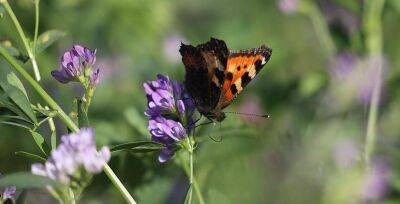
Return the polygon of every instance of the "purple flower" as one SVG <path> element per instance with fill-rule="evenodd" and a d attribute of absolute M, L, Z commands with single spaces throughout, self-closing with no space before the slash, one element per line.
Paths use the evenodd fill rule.
<path fill-rule="evenodd" d="M 53 77 L 57 80 L 62 83 L 67 83 L 71 81 L 75 81 L 77 77 L 81 75 L 82 74 L 82 70 L 79 58 L 77 52 L 73 50 L 72 50 L 63 54 L 60 61 L 60 71 L 54 70 L 51 73 Z"/>
<path fill-rule="evenodd" d="M 85 69 L 92 69 L 93 66 L 96 60 L 96 50 L 92 51 L 85 47 L 79 45 L 75 45 L 70 51 L 65 52 L 61 58 L 60 63 L 60 70 L 53 70 L 51 73 L 54 78 L 58 81 L 62 83 L 67 83 L 71 81 L 78 81 L 78 77 L 85 75 Z"/>
<path fill-rule="evenodd" d="M 5 201 L 10 199 L 11 200 L 15 200 L 16 196 L 16 186 L 9 186 L 7 187 L 2 190 L 0 188 L 0 203 L 4 202 Z M 1 174 L 0 172 L 0 176 L 1 178 Z"/>
<path fill-rule="evenodd" d="M 99 71 L 100 71 L 98 68 L 97 70 L 93 72 L 91 76 L 89 78 L 89 86 L 92 88 L 96 87 L 100 80 L 99 75 Z"/>
<path fill-rule="evenodd" d="M 297 11 L 299 6 L 299 0 L 277 0 L 278 6 L 280 10 L 286 14 L 291 14 Z"/>
<path fill-rule="evenodd" d="M 388 188 L 389 177 L 390 171 L 387 165 L 382 162 L 374 162 L 371 168 L 367 173 L 364 179 L 361 195 L 362 195 L 363 200 L 368 201 L 375 201 L 380 199 L 383 198 L 389 189 Z"/>
<path fill-rule="evenodd" d="M 110 152 L 108 147 L 104 147 L 99 151 L 96 150 L 96 145 L 94 141 L 94 137 L 93 130 L 89 128 L 82 128 L 79 133 L 73 133 L 68 135 L 62 136 L 61 143 L 56 149 L 51 152 L 51 156 L 45 164 L 41 164 L 37 163 L 32 165 L 31 170 L 33 174 L 49 177 L 62 183 L 67 184 L 70 182 L 70 177 L 76 173 L 76 171 L 83 169 L 92 174 L 101 172 L 104 166 L 110 159 Z"/>
<path fill-rule="evenodd" d="M 92 52 L 89 48 L 78 45 L 74 45 L 73 48 L 78 54 L 81 58 L 83 58 L 82 64 L 84 67 L 93 66 L 96 60 L 96 55 L 97 49 L 96 49 L 93 51 Z"/>
<path fill-rule="evenodd" d="M 166 148 L 162 150 L 159 156 L 159 161 L 162 163 L 170 159 L 174 154 L 177 148 L 177 143 L 181 142 L 194 127 L 193 118 L 195 107 L 193 102 L 185 91 L 184 86 L 176 81 L 172 81 L 167 77 L 162 75 L 158 75 L 156 80 L 144 83 L 144 87 L 148 101 L 148 110 L 144 113 L 150 118 L 148 128 L 152 136 L 152 140 L 166 145 Z"/>

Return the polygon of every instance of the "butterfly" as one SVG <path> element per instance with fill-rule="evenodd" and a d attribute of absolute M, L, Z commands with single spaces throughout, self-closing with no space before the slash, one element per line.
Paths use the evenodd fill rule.
<path fill-rule="evenodd" d="M 232 51 L 228 49 L 224 41 L 213 38 L 205 43 L 196 46 L 188 45 L 182 43 L 179 51 L 182 57 L 182 61 L 186 71 L 184 84 L 185 88 L 195 104 L 198 111 L 212 121 L 215 120 L 221 123 L 225 118 L 225 114 L 222 110 L 229 105 L 237 96 L 261 70 L 268 61 L 272 53 L 272 49 L 263 45 L 258 48 L 254 48 L 248 50 Z"/>

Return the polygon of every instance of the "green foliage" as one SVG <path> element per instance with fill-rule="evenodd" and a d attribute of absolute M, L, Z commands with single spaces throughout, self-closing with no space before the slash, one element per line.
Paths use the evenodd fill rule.
<path fill-rule="evenodd" d="M 38 188 L 42 188 L 48 186 L 59 187 L 62 185 L 61 184 L 49 178 L 41 176 L 35 175 L 30 174 L 32 173 L 23 172 L 19 172 L 17 173 L 9 174 L 1 177 L 0 180 L 0 188 L 3 188 L 9 186 L 16 186 L 17 189 Z"/>
<path fill-rule="evenodd" d="M 35 50 L 36 52 L 34 53 L 38 54 L 45 50 L 46 49 L 58 40 L 65 36 L 66 35 L 64 32 L 56 30 L 48 30 L 40 35 L 37 40 Z"/>

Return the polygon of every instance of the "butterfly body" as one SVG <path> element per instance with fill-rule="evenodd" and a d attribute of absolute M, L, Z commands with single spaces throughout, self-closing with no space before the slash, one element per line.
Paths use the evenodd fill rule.
<path fill-rule="evenodd" d="M 263 46 L 249 50 L 229 51 L 224 41 L 212 38 L 209 42 L 195 46 L 182 44 L 179 50 L 182 56 L 182 60 L 185 66 L 186 71 L 184 85 L 189 94 L 194 101 L 199 112 L 211 120 L 221 121 L 225 119 L 225 114 L 222 110 L 230 104 L 244 88 L 259 72 L 270 58 L 272 51 L 270 48 Z"/>

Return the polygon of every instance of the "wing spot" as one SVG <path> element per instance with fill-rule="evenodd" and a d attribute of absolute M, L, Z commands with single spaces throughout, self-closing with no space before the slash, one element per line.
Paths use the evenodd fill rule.
<path fill-rule="evenodd" d="M 256 73 L 258 73 L 261 69 L 263 65 L 261 60 L 259 58 L 257 61 L 256 59 L 255 65 Z"/>
<path fill-rule="evenodd" d="M 226 76 L 227 80 L 231 81 L 233 78 L 233 73 L 229 72 L 228 72 Z"/>
<path fill-rule="evenodd" d="M 239 66 L 241 65 L 237 66 L 236 70 L 237 68 L 237 71 L 240 71 L 241 67 Z"/>
<path fill-rule="evenodd" d="M 230 88 L 232 95 L 235 95 L 238 91 L 235 84 L 232 84 Z"/>
<path fill-rule="evenodd" d="M 241 78 L 243 88 L 244 87 L 250 82 L 252 78 L 249 76 L 249 72 L 246 72 Z"/>
<path fill-rule="evenodd" d="M 245 70 L 247 67 L 247 65 L 244 65 Z"/>

